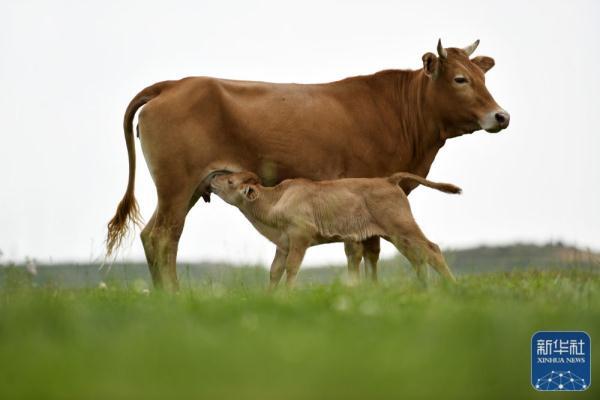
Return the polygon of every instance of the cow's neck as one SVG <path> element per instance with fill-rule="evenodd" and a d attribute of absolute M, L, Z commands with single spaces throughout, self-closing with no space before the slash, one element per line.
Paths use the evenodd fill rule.
<path fill-rule="evenodd" d="M 407 171 L 423 176 L 427 175 L 433 161 L 439 150 L 445 144 L 445 139 L 442 135 L 443 128 L 436 120 L 435 114 L 428 104 L 427 97 L 427 89 L 430 81 L 421 70 L 414 71 L 408 70 L 393 70 L 376 74 L 372 77 L 380 87 L 380 92 L 395 109 L 395 113 L 397 117 L 396 128 L 388 134 L 394 135 L 395 150 L 392 159 L 391 167 L 395 171 Z M 413 188 L 408 186 L 404 189 L 409 191 Z"/>

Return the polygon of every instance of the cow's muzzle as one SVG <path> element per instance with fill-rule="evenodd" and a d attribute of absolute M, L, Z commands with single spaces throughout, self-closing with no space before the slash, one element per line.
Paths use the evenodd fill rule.
<path fill-rule="evenodd" d="M 508 127 L 510 122 L 510 114 L 506 110 L 500 109 L 501 110 L 496 110 L 487 114 L 484 119 L 480 122 L 481 128 L 490 133 L 496 133 Z"/>

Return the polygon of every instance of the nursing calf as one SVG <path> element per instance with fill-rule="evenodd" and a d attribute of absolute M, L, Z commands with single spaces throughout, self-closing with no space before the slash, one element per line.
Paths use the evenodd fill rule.
<path fill-rule="evenodd" d="M 438 246 L 426 238 L 415 221 L 406 195 L 400 186 L 402 181 L 411 181 L 448 193 L 460 193 L 462 189 L 450 184 L 433 182 L 409 173 L 398 173 L 386 178 L 353 178 L 323 181 L 312 181 L 304 179 L 294 179 L 286 180 L 273 187 L 262 186 L 257 175 L 249 171 L 216 176 L 211 182 L 211 190 L 228 203 L 237 207 L 258 231 L 278 247 L 271 267 L 270 276 L 271 287 L 277 285 L 285 270 L 288 286 L 293 284 L 307 248 L 319 244 L 343 241 L 359 242 L 375 237 L 382 237 L 392 243 L 410 261 L 421 281 L 426 279 L 427 265 L 431 266 L 441 275 L 451 281 L 455 280 Z"/>

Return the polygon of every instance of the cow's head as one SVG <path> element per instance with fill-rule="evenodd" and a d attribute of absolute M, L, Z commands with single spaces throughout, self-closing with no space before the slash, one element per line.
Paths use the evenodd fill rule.
<path fill-rule="evenodd" d="M 257 175 L 251 172 L 240 172 L 236 173 L 220 175 L 213 178 L 211 182 L 211 190 L 229 204 L 239 207 L 243 206 L 247 202 L 255 201 L 259 196 L 260 187 L 259 189 L 260 180 Z"/>
<path fill-rule="evenodd" d="M 453 136 L 464 133 L 468 133 L 481 129 L 495 133 L 509 126 L 510 114 L 497 104 L 485 86 L 485 73 L 491 69 L 495 63 L 492 58 L 485 56 L 470 57 L 478 45 L 479 39 L 466 48 L 444 48 L 439 40 L 437 48 L 437 56 L 431 52 L 422 56 L 424 73 L 431 82 L 428 86 L 427 99 L 435 116 L 447 132 L 447 136 Z"/>

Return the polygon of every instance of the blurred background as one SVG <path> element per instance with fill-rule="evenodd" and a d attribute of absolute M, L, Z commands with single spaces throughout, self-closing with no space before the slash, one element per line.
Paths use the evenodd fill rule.
<path fill-rule="evenodd" d="M 600 250 L 600 169 L 596 158 L 600 145 L 597 120 L 600 103 L 600 78 L 595 71 L 600 59 L 600 5 L 593 1 L 552 2 L 464 1 L 443 2 L 347 1 L 252 1 L 174 1 L 168 2 L 134 1 L 79 2 L 59 0 L 51 2 L 25 1 L 0 2 L 0 174 L 0 248 L 4 260 L 22 262 L 27 256 L 42 262 L 98 262 L 104 255 L 105 227 L 126 187 L 127 159 L 121 121 L 128 102 L 138 91 L 154 82 L 194 75 L 206 75 L 235 79 L 306 83 L 330 81 L 390 68 L 419 69 L 423 53 L 434 51 L 439 36 L 446 47 L 463 47 L 481 38 L 476 54 L 494 57 L 497 65 L 487 75 L 487 85 L 497 102 L 511 113 L 511 127 L 497 135 L 480 132 L 448 141 L 437 157 L 429 178 L 459 184 L 465 193 L 458 198 L 419 188 L 410 196 L 416 218 L 430 238 L 445 248 L 463 248 L 483 244 L 493 245 L 516 242 L 543 243 L 560 240 L 582 247 Z M 185 262 L 208 261 L 253 264 L 269 263 L 275 248 L 257 233 L 238 211 L 214 197 L 210 204 L 200 203 L 190 212 L 179 248 L 179 259 Z M 142 157 L 138 157 L 136 193 L 144 217 L 148 220 L 156 204 L 155 190 Z M 345 262 L 342 244 L 310 248 L 305 263 L 311 265 Z M 143 261 L 143 251 L 137 236 L 120 251 L 117 261 Z M 392 256 L 394 249 L 386 244 L 382 256 Z"/>

